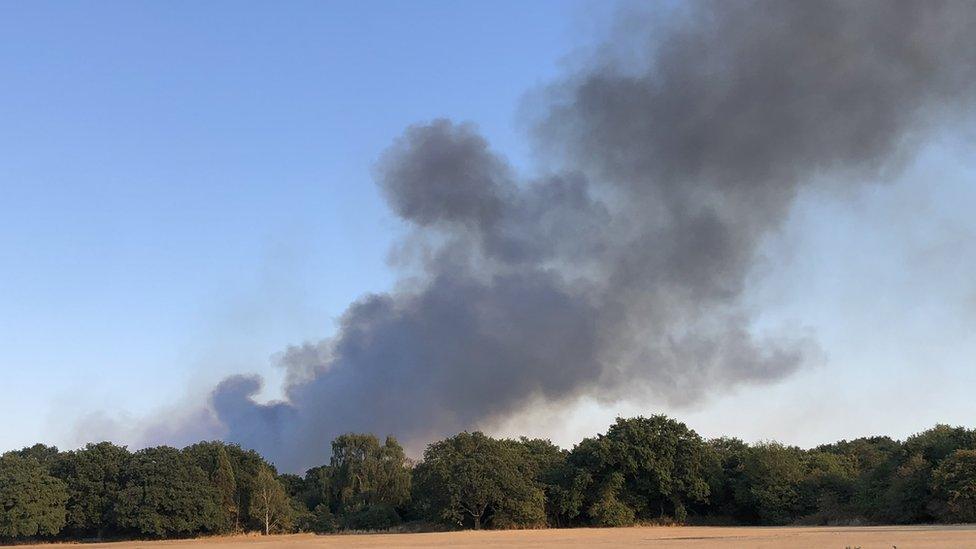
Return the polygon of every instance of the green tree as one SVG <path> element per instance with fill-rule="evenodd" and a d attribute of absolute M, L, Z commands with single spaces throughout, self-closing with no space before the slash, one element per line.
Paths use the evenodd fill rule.
<path fill-rule="evenodd" d="M 318 504 L 311 512 L 310 521 L 308 527 L 308 531 L 319 533 L 331 533 L 337 531 L 338 524 L 327 504 Z"/>
<path fill-rule="evenodd" d="M 58 533 L 65 524 L 66 518 L 65 504 L 68 498 L 67 490 L 63 482 L 49 474 L 37 459 L 25 457 L 17 454 L 8 454 L 0 457 L 0 538 L 14 539 L 37 536 L 52 536 Z"/>
<path fill-rule="evenodd" d="M 878 522 L 887 521 L 885 501 L 889 487 L 903 453 L 903 444 L 888 437 L 879 436 L 862 438 L 820 446 L 816 449 L 821 452 L 845 456 L 854 463 L 857 470 L 857 477 L 851 502 L 851 519 L 862 517 L 868 520 Z"/>
<path fill-rule="evenodd" d="M 119 526 L 140 535 L 155 537 L 185 536 L 207 532 L 217 532 L 221 529 L 220 512 L 221 496 L 209 480 L 205 472 L 184 456 L 180 451 L 170 447 L 163 446 L 143 449 L 133 454 L 125 475 L 125 485 L 121 492 L 117 508 Z"/>
<path fill-rule="evenodd" d="M 219 530 L 225 532 L 239 529 L 238 488 L 233 466 L 231 462 L 227 447 L 223 442 L 202 442 L 187 447 L 181 450 L 191 463 L 202 469 L 221 498 L 218 509 L 219 515 Z"/>
<path fill-rule="evenodd" d="M 632 509 L 637 518 L 651 519 L 668 515 L 679 521 L 686 520 L 688 503 L 706 503 L 710 488 L 706 478 L 707 453 L 704 443 L 698 435 L 681 423 L 662 415 L 647 418 L 641 417 L 628 419 L 618 418 L 605 435 L 585 440 L 571 452 L 569 461 L 590 472 L 596 485 L 602 487 L 598 492 L 607 493 L 616 483 L 609 479 L 617 473 L 622 477 L 622 484 L 614 497 Z"/>
<path fill-rule="evenodd" d="M 528 459 L 534 464 L 536 478 L 544 491 L 547 522 L 550 526 L 567 526 L 576 522 L 581 513 L 586 489 L 590 485 L 591 478 L 588 473 L 570 464 L 568 460 L 569 452 L 561 449 L 548 440 L 540 439 L 529 439 L 522 437 L 519 442 L 527 454 Z"/>
<path fill-rule="evenodd" d="M 852 518 L 855 513 L 852 507 L 852 501 L 857 487 L 858 475 L 857 464 L 850 456 L 825 452 L 813 451 L 807 453 L 804 460 L 805 472 L 798 488 L 800 499 L 801 514 L 807 516 L 804 520 L 808 523 L 829 524 Z"/>
<path fill-rule="evenodd" d="M 905 524 L 930 521 L 931 517 L 929 510 L 931 502 L 931 494 L 930 490 L 932 475 L 932 465 L 925 459 L 921 453 L 914 453 L 909 456 L 906 461 L 895 470 L 891 478 L 883 500 L 884 509 L 881 517 L 887 522 Z"/>
<path fill-rule="evenodd" d="M 63 454 L 52 466 L 52 473 L 66 483 L 69 497 L 67 503 L 67 528 L 73 535 L 102 537 L 118 531 L 116 509 L 123 483 L 123 475 L 127 469 L 131 453 L 124 447 L 115 445 L 109 442 L 102 442 L 97 444 L 88 444 L 85 448 Z"/>
<path fill-rule="evenodd" d="M 976 449 L 971 450 L 959 449 L 943 460 L 933 474 L 933 490 L 939 500 L 935 510 L 937 515 L 943 522 L 976 522 Z"/>
<path fill-rule="evenodd" d="M 595 496 L 587 511 L 593 522 L 598 525 L 612 527 L 629 525 L 635 521 L 635 512 L 633 508 L 622 500 L 621 495 L 624 489 L 624 476 L 618 472 L 610 474 L 595 490 Z"/>
<path fill-rule="evenodd" d="M 765 524 L 786 524 L 797 519 L 802 510 L 799 488 L 805 472 L 803 454 L 800 449 L 773 442 L 759 444 L 752 447 L 745 453 L 737 486 L 735 499 L 739 508 L 749 510 L 754 521 Z"/>
<path fill-rule="evenodd" d="M 603 526 L 623 525 L 634 521 L 637 516 L 632 506 L 626 501 L 627 497 L 624 493 L 625 478 L 617 469 L 610 440 L 602 435 L 581 441 L 568 455 L 567 462 L 570 468 L 565 472 L 563 488 L 567 491 L 562 496 L 566 498 L 567 508 L 592 525 Z"/>
<path fill-rule="evenodd" d="M 409 500 L 411 476 L 406 464 L 405 453 L 394 437 L 388 437 L 382 446 L 376 437 L 370 434 L 350 434 L 340 435 L 332 444 L 333 454 L 331 459 L 329 483 L 332 489 L 337 513 L 354 522 L 348 527 L 366 529 L 365 523 L 369 523 L 369 528 L 384 528 L 399 523 L 399 517 L 395 510 Z M 385 519 L 388 523 L 380 524 Z"/>
<path fill-rule="evenodd" d="M 707 505 L 700 504 L 696 506 L 701 512 L 721 517 L 729 517 L 742 520 L 752 520 L 752 514 L 750 510 L 744 510 L 739 507 L 736 501 L 736 487 L 740 485 L 743 465 L 749 446 L 740 439 L 724 437 L 710 440 L 706 443 L 705 454 L 705 474 L 709 488 L 709 495 Z"/>
<path fill-rule="evenodd" d="M 235 444 L 227 444 L 218 442 L 227 454 L 230 461 L 236 485 L 236 492 L 234 496 L 234 504 L 237 511 L 235 515 L 235 530 L 242 530 L 253 529 L 264 530 L 261 521 L 251 518 L 248 512 L 250 508 L 259 473 L 264 468 L 271 466 L 260 454 L 252 450 L 246 450 Z"/>
<path fill-rule="evenodd" d="M 976 449 L 976 431 L 970 430 L 963 427 L 954 427 L 944 424 L 940 424 L 920 433 L 913 435 L 906 440 L 904 444 L 905 454 L 910 455 L 918 454 L 934 467 L 942 460 L 949 456 L 958 449 Z"/>
<path fill-rule="evenodd" d="M 406 466 L 406 458 L 403 449 L 394 437 L 388 437 L 382 446 L 374 435 L 366 434 L 347 434 L 339 437 L 332 443 L 333 453 L 331 461 L 332 483 L 340 505 L 353 505 L 360 501 L 370 504 L 386 504 L 394 507 L 400 505 L 410 496 L 410 473 Z"/>
<path fill-rule="evenodd" d="M 308 469 L 303 480 L 303 485 L 299 497 L 304 504 L 310 509 L 314 511 L 320 505 L 324 505 L 331 509 L 333 487 L 332 482 L 333 471 L 332 467 L 328 465 Z"/>
<path fill-rule="evenodd" d="M 259 472 L 256 478 L 250 503 L 249 513 L 252 518 L 259 521 L 262 525 L 264 534 L 268 535 L 274 530 L 284 527 L 289 518 L 289 502 L 283 487 L 270 467 L 264 467 Z"/>
<path fill-rule="evenodd" d="M 424 454 L 424 459 L 415 469 L 416 495 L 419 505 L 431 519 L 458 526 L 470 526 L 478 530 L 485 525 L 499 528 L 541 525 L 545 520 L 544 495 L 541 485 L 535 481 L 536 467 L 523 447 L 516 441 L 492 439 L 479 432 L 469 433 L 465 432 L 448 439 L 430 444 Z"/>
<path fill-rule="evenodd" d="M 38 443 L 20 450 L 13 451 L 7 453 L 22 457 L 35 460 L 43 467 L 47 470 L 58 460 L 61 454 L 56 446 L 50 446 L 40 443 Z"/>
<path fill-rule="evenodd" d="M 541 477 L 545 498 L 545 505 L 548 525 L 555 527 L 564 527 L 578 523 L 582 514 L 587 492 L 592 483 L 592 478 L 589 473 L 572 465 L 568 461 L 564 461 L 544 471 Z"/>

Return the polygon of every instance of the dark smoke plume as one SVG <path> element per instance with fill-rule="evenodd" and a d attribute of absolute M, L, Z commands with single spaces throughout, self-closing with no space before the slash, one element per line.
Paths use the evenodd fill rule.
<path fill-rule="evenodd" d="M 401 284 L 392 292 L 365 296 L 347 308 L 335 338 L 286 350 L 280 361 L 289 371 L 286 402 L 264 406 L 251 401 L 261 381 L 240 376 L 223 381 L 212 394 L 211 409 L 226 438 L 255 448 L 290 470 L 322 461 L 332 437 L 349 429 L 393 434 L 413 444 L 511 415 L 535 400 L 559 404 L 583 395 L 604 399 L 651 397 L 674 403 L 691 402 L 714 390 L 778 380 L 803 366 L 816 345 L 802 335 L 764 335 L 753 331 L 755 315 L 742 301 L 763 238 L 780 227 L 799 191 L 811 185 L 855 185 L 878 179 L 910 155 L 931 131 L 971 107 L 976 89 L 976 8 L 972 2 L 803 1 L 693 3 L 642 25 L 623 25 L 605 51 L 631 51 L 629 56 L 607 54 L 554 86 L 536 125 L 539 152 L 562 170 L 534 180 L 523 179 L 470 125 L 441 120 L 409 127 L 381 158 L 376 178 L 392 210 L 411 226 L 403 248 Z"/>

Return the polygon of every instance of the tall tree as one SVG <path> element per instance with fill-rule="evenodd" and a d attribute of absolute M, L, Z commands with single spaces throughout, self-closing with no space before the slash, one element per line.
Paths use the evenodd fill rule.
<path fill-rule="evenodd" d="M 799 516 L 802 509 L 799 488 L 805 472 L 803 451 L 798 448 L 790 447 L 777 443 L 762 443 L 752 447 L 745 453 L 737 486 L 735 498 L 740 508 L 753 515 L 752 520 L 766 524 L 785 524 L 793 521 Z"/>
<path fill-rule="evenodd" d="M 976 522 L 976 449 L 958 449 L 942 461 L 933 474 L 933 490 L 937 498 L 936 513 L 943 522 L 964 522 L 971 523 Z"/>
<path fill-rule="evenodd" d="M 240 526 L 238 500 L 238 490 L 236 478 L 226 445 L 221 442 L 202 442 L 186 447 L 182 451 L 189 459 L 193 463 L 202 469 L 220 496 L 219 512 L 220 530 L 225 531 L 238 530 Z"/>
<path fill-rule="evenodd" d="M 194 464 L 179 451 L 170 447 L 163 446 L 144 449 L 133 454 L 125 475 L 125 484 L 120 494 L 118 506 L 119 525 L 141 536 L 161 537 L 184 536 L 221 530 L 219 510 L 221 497 L 201 468 Z"/>
<path fill-rule="evenodd" d="M 236 525 L 236 529 L 263 529 L 262 521 L 251 518 L 249 514 L 258 476 L 261 470 L 272 466 L 259 454 L 253 450 L 246 450 L 235 444 L 227 444 L 218 442 L 226 452 L 230 461 L 236 484 L 236 492 L 234 498 L 235 507 L 237 511 L 235 515 L 235 520 L 239 521 Z"/>
<path fill-rule="evenodd" d="M 592 493 L 616 494 L 621 502 L 632 508 L 637 518 L 651 519 L 668 515 L 681 522 L 686 518 L 688 503 L 707 501 L 709 490 L 706 474 L 706 451 L 704 443 L 698 435 L 681 423 L 662 415 L 656 415 L 648 418 L 642 417 L 628 419 L 618 418 L 605 435 L 599 435 L 594 439 L 584 440 L 570 455 L 571 462 L 588 471 L 601 489 Z M 610 490 L 614 484 L 610 479 L 615 475 L 622 476 L 622 484 L 619 490 Z"/>
<path fill-rule="evenodd" d="M 0 457 L 0 538 L 13 539 L 37 536 L 52 536 L 58 533 L 65 524 L 66 516 L 65 504 L 68 497 L 67 490 L 63 482 L 49 474 L 37 459 L 16 454 L 8 454 Z"/>
<path fill-rule="evenodd" d="M 340 506 L 355 506 L 359 504 L 383 504 L 396 507 L 401 504 L 410 496 L 410 473 L 406 466 L 405 453 L 394 437 L 388 437 L 382 446 L 374 435 L 349 433 L 340 436 L 332 442 L 333 454 L 331 460 L 332 484 Z"/>
<path fill-rule="evenodd" d="M 52 466 L 52 473 L 66 483 L 69 496 L 67 504 L 67 529 L 76 535 L 103 537 L 118 530 L 116 511 L 124 476 L 131 454 L 125 447 L 117 446 L 109 442 L 102 442 L 97 444 L 88 444 L 85 448 L 63 454 Z"/>
<path fill-rule="evenodd" d="M 322 504 L 331 509 L 333 486 L 332 480 L 333 474 L 332 466 L 326 465 L 309 469 L 306 473 L 303 482 L 302 490 L 299 496 L 301 500 L 309 509 L 313 510 Z"/>
<path fill-rule="evenodd" d="M 278 480 L 273 470 L 269 467 L 263 467 L 259 472 L 255 480 L 252 497 L 251 497 L 249 513 L 251 517 L 261 522 L 265 536 L 273 530 L 279 527 L 287 518 L 289 510 L 289 502 L 283 486 Z"/>
<path fill-rule="evenodd" d="M 469 433 L 465 432 L 448 439 L 430 444 L 425 452 L 423 462 L 415 468 L 416 489 L 415 493 L 420 505 L 432 519 L 456 525 L 471 525 L 477 530 L 486 524 L 497 527 L 532 526 L 545 523 L 544 495 L 542 488 L 535 479 L 536 469 L 524 449 L 516 441 L 496 440 L 479 432 Z"/>

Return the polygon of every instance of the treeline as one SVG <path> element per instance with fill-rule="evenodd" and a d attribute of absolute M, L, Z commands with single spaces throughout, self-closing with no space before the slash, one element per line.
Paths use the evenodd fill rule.
<path fill-rule="evenodd" d="M 819 524 L 976 522 L 976 430 L 940 425 L 899 442 L 887 437 L 860 438 L 805 450 L 772 442 L 751 444 L 732 438 L 705 440 L 682 423 L 664 416 L 618 419 L 605 434 L 586 439 L 568 451 L 541 439 L 499 439 L 467 432 L 428 445 L 420 463 L 412 463 L 392 436 L 381 443 L 373 434 L 346 434 L 334 440 L 329 464 L 313 468 L 302 476 L 280 473 L 258 453 L 224 442 L 203 442 L 180 449 L 162 446 L 135 451 L 103 441 L 72 452 L 39 445 L 0 455 L 0 540 L 162 538 L 254 531 L 266 533 L 388 529 L 404 524 L 433 528 L 518 528 L 627 525 L 637 522 L 755 524 Z"/>

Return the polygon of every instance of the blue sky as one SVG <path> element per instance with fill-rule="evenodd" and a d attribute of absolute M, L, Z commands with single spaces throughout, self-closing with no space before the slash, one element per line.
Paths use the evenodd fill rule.
<path fill-rule="evenodd" d="M 5 386 L 1 412 L 23 420 L 0 432 L 0 448 L 61 437 L 60 428 L 79 414 L 98 407 L 140 415 L 181 396 L 192 382 L 212 382 L 230 371 L 266 371 L 269 355 L 292 343 L 323 337 L 348 303 L 364 291 L 385 289 L 391 279 L 385 264 L 387 249 L 398 229 L 371 183 L 373 160 L 407 124 L 442 116 L 476 121 L 484 133 L 517 160 L 525 151 L 515 113 L 522 93 L 551 79 L 582 25 L 573 3 L 557 1 L 507 4 L 325 2 L 171 2 L 8 3 L 0 7 L 0 297 L 0 360 Z"/>
<path fill-rule="evenodd" d="M 124 423 L 151 415 L 197 395 L 231 372 L 261 372 L 272 381 L 265 397 L 274 397 L 276 376 L 268 358 L 289 344 L 326 337 L 346 305 L 365 292 L 387 289 L 394 279 L 386 265 L 388 248 L 402 230 L 371 183 L 371 169 L 379 153 L 409 124 L 442 116 L 475 122 L 492 143 L 518 166 L 531 166 L 530 146 L 517 114 L 526 94 L 551 81 L 609 11 L 606 7 L 559 0 L 526 2 L 288 2 L 25 2 L 0 4 L 0 372 L 4 377 L 0 413 L 16 420 L 0 431 L 0 450 L 40 441 L 69 445 L 89 437 L 73 432 L 78 419 L 94 412 Z M 826 352 L 822 366 L 773 387 L 746 389 L 693 409 L 672 411 L 705 432 L 731 432 L 751 439 L 777 437 L 802 444 L 874 432 L 904 435 L 938 421 L 973 423 L 975 287 L 972 282 L 974 224 L 966 206 L 976 203 L 973 163 L 962 160 L 965 144 L 936 143 L 897 180 L 850 196 L 803 196 L 784 233 L 768 245 L 770 273 L 754 297 L 765 301 L 769 323 L 795 322 L 814 329 Z M 511 430 L 535 430 L 564 442 L 603 428 L 615 413 L 650 412 L 646 403 L 581 403 L 568 430 L 564 421 L 511 424 Z M 732 424 L 730 409 L 749 419 Z M 821 422 L 810 418 L 811 410 L 825 410 Z"/>

